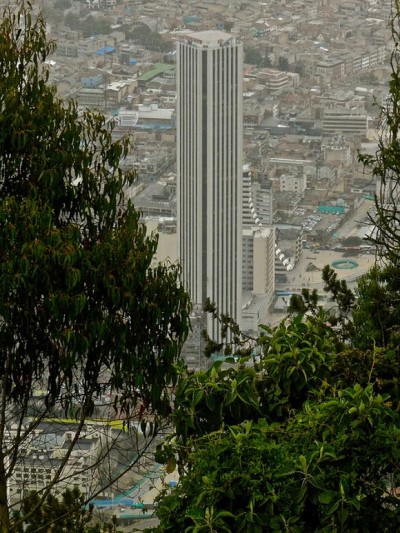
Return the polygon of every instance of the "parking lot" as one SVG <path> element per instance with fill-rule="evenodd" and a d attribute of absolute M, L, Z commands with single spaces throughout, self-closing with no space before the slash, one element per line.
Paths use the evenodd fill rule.
<path fill-rule="evenodd" d="M 342 220 L 344 215 L 338 211 L 333 213 L 321 213 L 314 209 L 314 210 L 302 208 L 298 208 L 294 213 L 293 222 L 294 224 L 303 226 L 304 233 L 304 237 L 307 241 L 307 237 L 314 241 L 317 236 L 321 237 L 321 232 L 323 232 L 327 238 L 333 235 L 342 222 Z"/>
<path fill-rule="evenodd" d="M 316 289 L 322 296 L 324 283 L 322 279 L 322 270 L 325 265 L 329 265 L 335 269 L 338 279 L 345 280 L 350 288 L 355 288 L 359 277 L 367 272 L 375 263 L 376 258 L 373 249 L 363 250 L 351 257 L 356 263 L 355 268 L 334 268 L 333 262 L 348 258 L 348 252 L 325 248 L 314 241 L 307 241 L 308 236 L 311 232 L 324 231 L 334 237 L 331 242 L 351 236 L 360 235 L 360 226 L 366 227 L 367 212 L 373 209 L 373 202 L 362 202 L 352 218 L 343 222 L 343 214 L 331 213 L 318 213 L 311 210 L 299 209 L 295 212 L 299 224 L 303 225 L 305 246 L 298 261 L 293 270 L 286 273 L 284 282 L 278 283 L 276 289 L 288 292 L 301 292 L 302 288 Z M 285 314 L 285 305 L 280 311 Z M 287 295 L 284 300 L 290 301 Z M 278 320 L 277 315 L 273 319 Z"/>
<path fill-rule="evenodd" d="M 364 200 L 360 204 L 349 220 L 343 206 L 329 206 L 311 209 L 312 208 L 298 207 L 294 212 L 290 222 L 293 224 L 302 226 L 304 231 L 304 239 L 310 243 L 320 243 L 323 245 L 334 244 L 337 240 L 351 236 L 363 235 L 363 229 L 368 228 L 368 220 L 367 216 L 368 212 L 373 212 L 374 208 L 374 203 L 370 200 Z"/>

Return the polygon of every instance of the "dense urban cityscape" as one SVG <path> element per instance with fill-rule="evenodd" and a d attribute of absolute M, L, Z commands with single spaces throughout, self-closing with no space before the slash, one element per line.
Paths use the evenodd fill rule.
<path fill-rule="evenodd" d="M 41 68 L 61 102 L 76 101 L 76 120 L 85 120 L 87 110 L 99 119 L 99 139 L 80 141 L 91 153 L 90 165 L 97 169 L 97 148 L 128 141 L 120 157 L 108 150 L 95 194 L 86 198 L 100 211 L 91 217 L 91 206 L 75 210 L 71 197 L 84 191 L 85 169 L 70 163 L 65 204 L 60 203 L 58 224 L 63 228 L 71 201 L 71 222 L 97 228 L 83 231 L 79 248 L 91 251 L 94 241 L 109 244 L 95 259 L 115 254 L 115 263 L 99 285 L 111 300 L 104 306 L 107 326 L 121 337 L 121 354 L 112 343 L 106 348 L 122 359 L 95 358 L 107 343 L 99 332 L 98 315 L 89 315 L 98 347 L 81 346 L 82 324 L 75 330 L 63 312 L 43 337 L 53 351 L 62 344 L 56 333 L 58 327 L 69 337 L 56 362 L 22 372 L 9 391 L 32 371 L 31 391 L 22 400 L 2 403 L 1 440 L 7 494 L 2 495 L 0 471 L 0 524 L 9 523 L 0 532 L 16 531 L 1 506 L 16 510 L 18 528 L 26 528 L 26 517 L 18 521 L 23 498 L 31 492 L 60 497 L 67 488 L 79 490 L 81 508 L 91 502 L 94 519 L 104 524 L 115 516 L 114 528 L 93 531 L 133 531 L 155 526 L 154 531 L 184 531 L 191 519 L 196 528 L 207 515 L 196 515 L 188 503 L 188 515 L 165 514 L 173 490 L 180 482 L 176 462 L 183 477 L 173 509 L 183 507 L 188 487 L 199 463 L 182 452 L 186 445 L 194 455 L 210 451 L 200 437 L 251 420 L 262 434 L 261 419 L 290 426 L 305 402 L 329 390 L 332 368 L 344 380 L 338 388 L 363 383 L 367 389 L 376 377 L 375 394 L 384 396 L 388 374 L 375 368 L 375 358 L 364 382 L 357 365 L 327 362 L 331 354 L 366 352 L 387 348 L 398 357 L 397 318 L 385 328 L 365 345 L 377 308 L 368 320 L 356 307 L 362 277 L 377 270 L 376 219 L 397 250 L 397 193 L 389 193 L 395 210 L 380 211 L 381 178 L 376 163 L 385 135 L 384 110 L 395 110 L 392 85 L 397 34 L 393 22 L 397 4 L 389 0 L 316 0 L 247 2 L 230 0 L 168 2 L 163 0 L 42 0 L 30 8 L 35 18 L 43 12 L 46 40 L 55 42 Z M 369 531 L 390 531 L 349 524 L 345 501 L 355 507 L 371 496 L 343 496 L 350 488 L 343 481 L 341 505 L 333 509 L 334 485 L 312 499 L 333 507 L 307 528 L 302 515 L 298 526 L 287 527 L 284 504 L 270 503 L 272 519 L 258 517 L 252 530 L 250 517 L 233 519 L 233 507 L 214 517 L 213 528 L 192 531 L 323 531 Z M 279 332 L 295 302 L 303 307 L 303 326 L 320 316 L 322 325 L 308 345 L 326 358 L 303 368 L 298 360 L 280 382 L 261 362 L 286 345 Z M 146 248 L 146 259 L 125 261 L 126 243 L 111 245 L 102 232 L 124 227 L 122 211 L 112 207 L 119 190 L 106 187 L 108 171 L 115 162 L 123 171 L 109 174 L 139 215 L 127 211 L 139 243 Z M 154 282 L 154 295 L 128 285 L 115 294 L 125 264 L 139 265 Z M 398 497 L 398 472 L 371 467 L 370 474 L 385 483 L 379 498 Z M 133 319 L 164 298 L 172 308 L 166 320 L 161 307 L 129 337 L 124 329 Z M 64 263 L 67 287 L 73 292 L 81 277 L 74 273 L 76 255 Z M 164 358 L 172 364 L 177 349 L 185 367 L 180 385 Z M 88 359 L 68 370 L 67 351 L 88 353 Z M 310 329 L 302 330 L 295 318 L 288 328 L 295 339 L 309 339 Z M 124 362 L 133 338 L 133 359 L 143 350 L 143 357 L 127 369 Z M 392 511 L 395 525 L 399 520 L 399 504 L 392 500 L 385 506 Z M 231 375 L 244 345 L 249 358 Z M 209 376 L 215 362 L 214 386 L 194 376 Z M 398 287 L 387 272 L 380 287 Z M 287 353 L 302 354 L 304 349 L 288 342 Z M 217 314 L 233 320 L 234 327 L 225 329 Z M 387 443 L 399 438 L 396 418 Z M 97 368 L 96 385 L 90 390 L 91 368 Z M 159 383 L 151 381 L 160 366 L 165 372 Z M 160 493 L 164 495 L 157 519 L 153 515 Z M 185 296 L 171 288 L 177 285 L 189 294 L 191 310 Z M 377 254 L 397 264 L 390 251 Z M 85 292 L 96 281 L 82 281 Z M 283 385 L 285 379 L 297 379 L 296 385 Z M 329 316 L 334 301 L 340 312 Z M 46 293 L 39 290 L 38 301 L 46 301 Z M 52 381 L 52 369 L 64 377 Z M 220 392 L 232 380 L 232 392 Z M 21 329 L 34 327 L 24 318 Z M 23 342 L 14 340 L 16 355 Z M 151 319 L 164 325 L 152 329 Z M 144 302 L 137 311 L 132 300 Z M 0 93 L 0 115 L 5 108 Z M 50 302 L 56 289 L 49 287 Z M 206 347 L 211 338 L 215 351 Z M 215 313 L 204 309 L 215 304 Z M 211 429 L 202 431 L 207 420 Z"/>
<path fill-rule="evenodd" d="M 134 148 L 124 163 L 138 169 L 138 181 L 130 192 L 136 206 L 150 227 L 157 228 L 160 238 L 157 259 L 182 260 L 184 272 L 194 262 L 184 254 L 200 257 L 201 241 L 196 245 L 193 233 L 185 235 L 194 248 L 177 244 L 177 175 L 176 146 L 187 153 L 192 165 L 195 146 L 189 147 L 188 129 L 202 131 L 203 125 L 195 122 L 182 91 L 182 112 L 176 108 L 177 88 L 176 47 L 196 32 L 213 31 L 227 32 L 243 51 L 243 65 L 239 63 L 240 101 L 230 101 L 231 109 L 224 108 L 222 100 L 213 104 L 221 109 L 214 119 L 220 122 L 225 112 L 233 122 L 233 107 L 241 118 L 233 123 L 239 137 L 233 143 L 236 156 L 243 166 L 242 179 L 235 178 L 240 187 L 234 209 L 223 220 L 238 225 L 235 247 L 227 253 L 226 242 L 209 254 L 208 285 L 203 295 L 198 282 L 188 282 L 193 301 L 201 309 L 207 296 L 237 320 L 245 331 L 256 331 L 259 323 L 275 323 L 280 320 L 291 289 L 301 289 L 303 284 L 318 282 L 317 272 L 325 263 L 328 255 L 316 256 L 314 252 L 339 250 L 328 259 L 341 259 L 344 249 L 363 246 L 362 252 L 368 253 L 368 246 L 360 240 L 371 230 L 365 223 L 368 209 L 372 207 L 377 184 L 358 159 L 358 153 L 376 153 L 379 107 L 387 97 L 391 43 L 389 22 L 391 2 L 227 2 L 182 3 L 116 2 L 73 2 L 66 11 L 62 2 L 53 4 L 48 14 L 48 33 L 57 40 L 57 49 L 50 62 L 50 80 L 55 83 L 60 96 L 76 98 L 80 106 L 99 109 L 116 122 L 114 138 L 127 134 L 134 136 Z M 187 343 L 185 353 L 192 368 L 201 368 L 202 341 L 199 335 Z M 189 215 L 183 214 L 181 227 L 188 227 L 187 216 L 197 219 L 204 208 L 205 224 L 209 224 L 211 211 L 222 209 L 217 200 L 207 207 L 204 199 Z M 108 34 L 83 35 L 78 22 L 84 17 L 97 29 L 108 24 Z M 370 264 L 364 254 L 358 267 L 338 274 L 352 279 Z M 227 287 L 236 287 L 234 300 L 227 302 L 221 283 L 223 278 Z M 354 227 L 342 229 L 347 220 L 356 220 Z M 194 319 L 203 327 L 201 310 Z M 193 67 L 187 66 L 187 75 L 193 76 Z M 213 276 L 220 287 L 211 288 Z M 179 154 L 184 165 L 185 153 Z"/>

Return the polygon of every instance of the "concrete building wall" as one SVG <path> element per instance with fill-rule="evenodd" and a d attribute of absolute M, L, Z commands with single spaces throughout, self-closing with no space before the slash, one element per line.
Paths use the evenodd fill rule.
<path fill-rule="evenodd" d="M 339 133 L 343 135 L 348 135 L 352 136 L 356 135 L 366 137 L 368 133 L 368 121 L 367 114 L 363 113 L 352 112 L 344 108 L 338 108 L 334 109 L 325 109 L 323 117 L 322 124 L 323 134 L 330 134 Z"/>
<path fill-rule="evenodd" d="M 270 294 L 274 292 L 275 262 L 275 233 L 272 228 L 261 228 L 254 231 L 254 258 L 253 281 L 253 292 L 260 294 Z"/>

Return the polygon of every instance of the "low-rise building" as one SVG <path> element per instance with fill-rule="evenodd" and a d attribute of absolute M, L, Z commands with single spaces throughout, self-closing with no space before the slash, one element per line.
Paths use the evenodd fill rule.
<path fill-rule="evenodd" d="M 267 89 L 271 91 L 288 87 L 292 86 L 293 82 L 286 72 L 281 71 L 272 69 L 261 69 L 257 76 L 259 82 L 266 86 Z"/>
<path fill-rule="evenodd" d="M 307 184 L 306 176 L 304 172 L 300 172 L 298 173 L 284 173 L 280 176 L 279 180 L 280 184 L 280 191 L 283 192 L 287 191 L 288 192 L 293 192 L 302 196 L 306 188 Z"/>
<path fill-rule="evenodd" d="M 368 137 L 368 116 L 365 112 L 361 112 L 354 110 L 350 110 L 346 108 L 333 108 L 331 109 L 325 109 L 323 114 L 322 125 L 323 134 L 340 134 L 344 136 L 351 136 Z"/>
<path fill-rule="evenodd" d="M 94 493 L 94 489 L 99 488 L 100 478 L 100 473 L 97 463 L 112 437 L 112 428 L 106 424 L 96 423 L 89 423 L 85 424 L 71 450 L 71 445 L 78 430 L 79 424 L 72 421 L 62 421 L 55 419 L 39 423 L 34 431 L 30 432 L 30 437 L 20 448 L 16 463 L 8 480 L 7 487 L 10 504 L 21 500 L 21 492 L 25 495 L 32 491 L 42 491 L 54 480 L 56 473 L 59 478 L 52 491 L 54 495 L 60 494 L 68 488 L 77 487 L 86 498 Z M 10 424 L 8 440 L 12 446 L 19 430 L 17 424 Z M 33 420 L 26 420 L 26 428 L 31 424 Z"/>
<path fill-rule="evenodd" d="M 103 110 L 105 107 L 106 98 L 104 89 L 100 88 L 87 88 L 83 87 L 78 91 L 77 96 L 78 103 L 80 107 L 87 108 L 98 109 Z"/>
<path fill-rule="evenodd" d="M 317 63 L 316 66 L 316 75 L 320 77 L 321 82 L 324 84 L 332 83 L 341 81 L 345 76 L 346 70 L 344 61 L 339 59 L 332 59 L 326 59 Z"/>

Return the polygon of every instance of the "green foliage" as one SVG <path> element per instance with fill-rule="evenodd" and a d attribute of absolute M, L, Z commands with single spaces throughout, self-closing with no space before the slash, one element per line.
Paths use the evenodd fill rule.
<path fill-rule="evenodd" d="M 88 525 L 92 518 L 92 509 L 85 510 L 83 506 L 84 498 L 77 489 L 68 490 L 68 488 L 59 499 L 51 495 L 48 496 L 43 504 L 39 506 L 37 511 L 26 520 L 23 524 L 18 526 L 15 532 L 19 533 L 23 531 L 27 533 L 31 533 L 42 530 L 46 531 L 54 528 L 57 523 L 57 531 L 61 532 L 76 533 L 85 533 Z M 35 492 L 31 492 L 28 497 L 24 501 L 21 510 L 14 512 L 12 518 L 16 523 L 20 523 L 21 518 L 29 514 L 30 509 L 37 506 L 40 501 L 40 496 Z"/>
<path fill-rule="evenodd" d="M 377 104 L 380 111 L 380 125 L 381 133 L 378 140 L 378 149 L 375 155 L 359 154 L 359 159 L 371 174 L 372 178 L 376 178 L 380 187 L 375 199 L 376 216 L 370 216 L 371 221 L 376 225 L 376 230 L 368 239 L 377 246 L 378 253 L 390 264 L 400 267 L 400 228 L 399 224 L 400 208 L 399 198 L 400 186 L 400 147 L 399 138 L 400 112 L 400 70 L 398 45 L 400 36 L 399 29 L 400 5 L 399 0 L 393 0 L 392 7 L 391 29 L 393 44 L 391 59 L 391 76 L 389 84 L 389 95 L 382 104 Z"/>
<path fill-rule="evenodd" d="M 289 313 L 302 315 L 307 314 L 309 318 L 317 322 L 328 324 L 333 327 L 338 339 L 338 346 L 353 345 L 356 349 L 371 350 L 374 346 L 395 348 L 399 345 L 400 305 L 400 284 L 397 265 L 389 264 L 383 267 L 373 266 L 368 273 L 359 278 L 357 288 L 354 292 L 348 288 L 345 280 L 338 280 L 335 271 L 328 265 L 324 267 L 322 276 L 325 283 L 324 291 L 331 295 L 332 306 L 325 311 L 319 303 L 320 299 L 316 290 L 303 289 L 300 295 L 293 294 L 290 300 Z"/>
<path fill-rule="evenodd" d="M 265 68 L 272 68 L 273 66 L 272 62 L 269 56 L 268 50 L 268 48 L 264 57 L 261 62 L 260 67 Z"/>
<path fill-rule="evenodd" d="M 79 31 L 80 29 L 81 18 L 78 16 L 80 15 L 70 12 L 64 17 L 64 24 L 72 30 Z"/>
<path fill-rule="evenodd" d="M 57 400 L 62 385 L 72 392 L 74 372 L 79 370 L 86 393 L 99 389 L 97 379 L 104 364 L 110 369 L 109 386 L 118 391 L 123 389 L 127 396 L 141 397 L 155 408 L 161 407 L 163 387 L 173 379 L 173 364 L 187 331 L 188 298 L 179 284 L 179 270 L 176 266 L 150 265 L 158 242 L 155 236 L 147 236 L 145 227 L 139 224 L 139 215 L 130 203 L 124 200 L 124 190 L 136 177 L 132 174 L 123 174 L 118 165 L 130 148 L 127 139 L 113 144 L 103 116 L 88 111 L 80 114 L 74 102 L 63 103 L 56 98 L 54 89 L 46 84 L 47 75 L 42 67 L 47 55 L 54 46 L 46 41 L 44 21 L 40 18 L 32 22 L 30 10 L 22 9 L 17 15 L 6 9 L 1 26 L 0 41 L 0 66 L 3 76 L 0 85 L 0 231 L 1 246 L 0 283 L 0 313 L 2 320 L 0 331 L 0 367 L 5 389 L 13 400 L 20 401 L 30 394 L 35 380 L 46 379 L 49 404 Z"/>
<path fill-rule="evenodd" d="M 131 40 L 134 42 L 143 46 L 148 50 L 153 51 L 166 52 L 170 51 L 174 49 L 174 45 L 172 41 L 167 40 L 160 35 L 156 32 L 151 30 L 148 26 L 143 24 L 132 29 L 128 27 L 124 27 L 126 38 Z"/>
<path fill-rule="evenodd" d="M 289 69 L 289 63 L 287 57 L 283 56 L 279 56 L 278 61 L 278 69 L 282 71 L 288 71 Z"/>
<path fill-rule="evenodd" d="M 279 326 L 273 330 L 265 328 L 266 334 L 261 335 L 258 342 L 262 346 L 263 356 L 258 366 L 260 378 L 258 389 L 261 393 L 261 400 L 264 416 L 268 416 L 271 421 L 285 419 L 295 409 L 299 409 L 307 399 L 315 396 L 324 391 L 327 386 L 330 368 L 334 359 L 336 336 L 332 328 L 322 322 L 309 319 L 303 320 L 303 315 L 299 315 L 290 320 L 281 322 Z"/>
<path fill-rule="evenodd" d="M 382 268 L 374 267 L 364 276 L 359 280 L 357 293 L 358 297 L 358 304 L 353 312 L 353 320 L 355 328 L 355 344 L 361 348 L 369 348 L 374 345 L 381 347 L 391 345 L 395 347 L 399 345 L 400 305 L 400 281 L 398 273 L 398 268 L 394 265 L 389 265 Z"/>
<path fill-rule="evenodd" d="M 203 311 L 210 314 L 214 321 L 218 322 L 220 330 L 220 334 L 221 342 L 217 343 L 209 336 L 206 330 L 201 331 L 205 342 L 205 347 L 204 352 L 206 357 L 210 357 L 213 353 L 219 353 L 223 352 L 226 356 L 231 355 L 234 350 L 236 356 L 240 355 L 245 356 L 250 354 L 249 345 L 249 341 L 253 341 L 255 340 L 243 334 L 240 329 L 238 323 L 227 314 L 218 312 L 215 302 L 213 302 L 208 298 L 203 307 Z"/>
<path fill-rule="evenodd" d="M 90 15 L 85 18 L 86 19 L 81 19 L 79 27 L 83 33 L 84 37 L 88 37 L 98 35 L 107 35 L 111 33 L 112 29 L 112 25 L 110 20 L 104 17 L 101 18 Z"/>
<path fill-rule="evenodd" d="M 331 295 L 332 306 L 327 310 L 318 305 L 320 298 L 316 290 L 303 289 L 300 295 L 292 295 L 290 301 L 288 312 L 292 314 L 306 314 L 318 323 L 325 323 L 328 327 L 333 327 L 336 334 L 338 347 L 344 343 L 352 342 L 355 334 L 355 331 L 351 315 L 355 305 L 356 297 L 355 293 L 349 289 L 345 280 L 339 280 L 336 272 L 327 264 L 323 269 L 322 274 L 322 278 L 325 283 L 323 290 Z"/>
<path fill-rule="evenodd" d="M 318 305 L 319 299 L 319 295 L 316 289 L 311 290 L 309 289 L 302 289 L 301 294 L 297 294 L 293 293 L 290 298 L 288 309 L 288 313 L 293 314 L 304 314 L 308 313 L 311 315 L 317 315 L 321 316 L 322 312 L 322 307 Z"/>
<path fill-rule="evenodd" d="M 244 59 L 245 63 L 247 63 L 255 65 L 259 65 L 262 63 L 263 59 L 262 53 L 258 47 L 246 47 L 244 51 Z"/>
<path fill-rule="evenodd" d="M 322 274 L 322 278 L 325 283 L 324 291 L 331 293 L 336 306 L 331 309 L 330 316 L 330 321 L 333 326 L 339 326 L 339 331 L 341 339 L 345 341 L 354 336 L 354 330 L 353 323 L 350 317 L 355 301 L 355 295 L 353 291 L 348 288 L 345 280 L 339 280 L 335 271 L 327 264 L 323 269 Z"/>
<path fill-rule="evenodd" d="M 356 349 L 348 350 L 337 354 L 331 368 L 331 378 L 332 382 L 336 387 L 345 388 L 351 386 L 355 383 L 365 386 L 372 383 L 376 394 L 389 395 L 390 399 L 390 404 L 397 413 L 400 409 L 400 364 L 399 349 L 397 344 L 397 347 L 389 348 L 374 348 L 370 350 L 360 350 Z"/>
<path fill-rule="evenodd" d="M 300 303 L 305 314 L 298 310 L 274 328 L 263 327 L 258 340 L 260 360 L 250 366 L 251 358 L 244 359 L 236 366 L 226 368 L 216 365 L 206 372 L 184 375 L 178 385 L 173 420 L 177 431 L 164 447 L 160 446 L 158 460 L 167 463 L 168 472 L 178 465 L 181 477 L 176 489 L 165 488 L 156 511 L 161 525 L 153 531 L 254 531 L 330 532 L 389 531 L 400 526 L 400 505 L 394 491 L 400 482 L 400 455 L 398 445 L 400 437 L 399 398 L 400 361 L 398 346 L 360 350 L 349 345 L 349 328 L 342 334 L 339 328 L 347 326 L 348 312 L 358 309 L 354 296 L 327 268 L 324 274 L 326 286 L 332 293 L 332 303 L 339 318 L 332 326 L 332 311 L 329 316 L 320 308 L 315 293 L 306 293 Z"/>
<path fill-rule="evenodd" d="M 99 35 L 107 35 L 111 33 L 112 29 L 110 20 L 104 17 L 96 17 L 92 15 L 89 15 L 85 17 L 82 17 L 74 13 L 70 12 L 65 16 L 64 21 L 65 25 L 73 30 L 82 32 L 84 37 L 89 37 Z"/>
<path fill-rule="evenodd" d="M 135 173 L 122 173 L 120 165 L 130 149 L 129 138 L 114 143 L 104 117 L 96 112 L 80 111 L 74 101 L 62 102 L 56 96 L 55 88 L 49 86 L 45 60 L 54 49 L 54 43 L 46 41 L 45 21 L 40 15 L 34 18 L 31 5 L 21 2 L 17 7 L 5 7 L 0 20 L 0 275 L 0 386 L 1 390 L 0 425 L 0 515 L 3 531 L 7 531 L 8 516 L 7 483 L 18 460 L 20 443 L 29 440 L 29 431 L 35 429 L 35 423 L 24 425 L 36 391 L 46 391 L 43 402 L 34 402 L 37 421 L 56 411 L 72 412 L 82 423 L 93 412 L 94 400 L 105 392 L 112 394 L 115 410 L 128 418 L 138 405 L 162 417 L 170 411 L 169 388 L 177 379 L 175 364 L 188 331 L 189 297 L 181 285 L 179 265 L 153 264 L 157 235 L 148 235 L 125 191 L 135 181 Z M 7 424 L 12 420 L 19 427 L 14 442 L 9 441 Z M 40 496 L 45 499 L 59 473 Z M 29 513 L 36 514 L 37 508 L 31 506 Z"/>
<path fill-rule="evenodd" d="M 198 439 L 188 458 L 187 471 L 176 489 L 166 491 L 157 510 L 161 523 L 160 531 L 210 531 L 212 526 L 216 531 L 311 531 L 392 531 L 400 526 L 400 504 L 393 491 L 400 481 L 398 444 L 400 436 L 398 415 L 385 405 L 385 398 L 374 394 L 371 387 L 354 386 L 318 402 L 306 402 L 301 409 L 282 424 L 269 424 L 263 419 L 219 430 Z"/>
<path fill-rule="evenodd" d="M 363 240 L 360 237 L 356 236 L 351 236 L 341 240 L 341 244 L 346 247 L 358 247 L 363 244 Z"/>
<path fill-rule="evenodd" d="M 41 502 L 40 495 L 36 492 L 32 491 L 24 501 L 21 509 L 12 513 L 11 528 L 14 533 L 35 533 L 41 531 L 56 531 L 59 533 L 117 533 L 117 529 L 114 517 L 111 522 L 107 523 L 100 522 L 93 516 L 93 506 L 85 506 L 83 496 L 77 488 L 72 489 L 68 489 L 58 498 L 50 494 L 47 497 L 44 502 Z M 34 514 L 30 514 L 29 511 L 33 507 L 38 509 Z"/>
<path fill-rule="evenodd" d="M 243 360 L 240 365 L 225 369 L 221 369 L 221 363 L 217 363 L 208 371 L 193 373 L 183 373 L 175 390 L 175 406 L 172 416 L 176 429 L 176 433 L 185 444 L 191 436 L 200 436 L 218 429 L 224 424 L 232 425 L 240 423 L 242 420 L 258 418 L 261 414 L 259 406 L 259 394 L 257 390 L 257 375 L 254 368 L 247 367 Z"/>
<path fill-rule="evenodd" d="M 291 320 L 283 322 L 273 330 L 264 326 L 258 341 L 261 360 L 254 364 L 254 355 L 241 358 L 238 364 L 234 364 L 234 358 L 226 360 L 227 368 L 223 368 L 221 362 L 215 363 L 209 370 L 195 373 L 182 370 L 175 391 L 175 400 L 172 416 L 177 436 L 182 444 L 190 446 L 190 439 L 217 430 L 225 424 L 231 426 L 246 420 L 258 420 L 261 415 L 271 420 L 285 419 L 293 409 L 298 409 L 309 398 L 319 394 L 322 388 L 327 387 L 327 379 L 330 367 L 334 358 L 332 354 L 335 348 L 335 336 L 332 328 L 309 320 L 304 320 L 300 315 Z"/>

